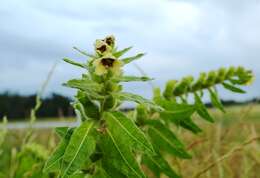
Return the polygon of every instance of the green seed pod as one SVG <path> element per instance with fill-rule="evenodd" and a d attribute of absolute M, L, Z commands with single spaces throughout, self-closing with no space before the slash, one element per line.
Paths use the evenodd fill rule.
<path fill-rule="evenodd" d="M 171 80 L 167 82 L 166 85 L 165 89 L 163 93 L 163 96 L 167 99 L 171 99 L 172 95 L 173 97 L 173 92 L 175 88 L 177 81 L 175 80 Z"/>
<path fill-rule="evenodd" d="M 216 84 L 217 83 L 221 83 L 226 79 L 227 71 L 225 68 L 220 68 L 217 72 Z"/>
<path fill-rule="evenodd" d="M 233 66 L 229 68 L 226 75 L 226 78 L 230 78 L 234 75 L 236 68 Z"/>
<path fill-rule="evenodd" d="M 206 83 L 207 74 L 203 72 L 201 73 L 200 74 L 199 78 L 197 82 L 200 83 L 200 87 L 204 86 Z"/>
<path fill-rule="evenodd" d="M 193 82 L 193 78 L 192 76 L 188 76 L 184 78 L 179 82 L 177 83 L 175 88 L 173 92 L 175 96 L 177 96 L 187 92 L 190 87 L 192 82 Z"/>
<path fill-rule="evenodd" d="M 105 92 L 107 93 L 111 92 L 118 91 L 119 85 L 117 83 L 111 82 L 107 82 L 106 86 L 105 87 Z"/>
<path fill-rule="evenodd" d="M 198 79 L 191 87 L 191 91 L 193 92 L 197 90 L 201 89 L 204 84 L 206 80 L 206 73 L 200 73 L 200 75 Z"/>
<path fill-rule="evenodd" d="M 100 114 L 99 113 L 99 109 L 97 105 L 89 99 L 87 95 L 83 92 L 82 91 L 78 91 L 77 96 L 76 96 L 81 104 L 84 106 L 84 110 L 86 114 L 89 118 L 98 119 L 99 119 Z"/>
<path fill-rule="evenodd" d="M 188 87 L 189 85 L 189 88 L 194 80 L 193 76 L 188 76 L 184 78 L 185 81 Z"/>
<path fill-rule="evenodd" d="M 154 88 L 153 93 L 153 100 L 156 104 L 157 102 L 158 101 L 159 101 L 161 97 L 161 92 L 160 88 Z"/>
<path fill-rule="evenodd" d="M 93 72 L 91 75 L 91 79 L 96 82 L 99 83 L 103 83 L 103 77 L 98 75 L 97 75 Z"/>
<path fill-rule="evenodd" d="M 252 73 L 252 71 L 248 70 L 246 71 L 245 69 L 243 74 L 242 71 L 239 76 L 238 74 L 239 79 L 241 82 L 241 84 L 245 85 L 249 85 L 253 82 L 255 77 L 254 76 Z"/>
<path fill-rule="evenodd" d="M 214 71 L 210 71 L 208 74 L 206 81 L 206 86 L 210 86 L 214 84 L 215 84 L 217 77 L 218 77 L 216 72 Z"/>
<path fill-rule="evenodd" d="M 139 125 L 143 125 L 146 119 L 147 120 L 148 118 L 148 113 L 146 107 L 143 105 L 138 105 L 136 109 L 136 120 Z"/>
<path fill-rule="evenodd" d="M 236 72 L 235 70 L 236 75 L 241 76 L 239 75 L 244 75 L 245 71 L 246 72 L 244 68 L 245 67 L 239 66 L 236 70 Z"/>
<path fill-rule="evenodd" d="M 103 110 L 108 110 L 112 108 L 116 105 L 116 99 L 112 96 L 111 95 L 105 99 L 103 105 Z"/>

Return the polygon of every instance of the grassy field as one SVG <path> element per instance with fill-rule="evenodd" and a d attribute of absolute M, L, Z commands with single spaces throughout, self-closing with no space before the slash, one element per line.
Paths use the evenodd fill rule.
<path fill-rule="evenodd" d="M 180 139 L 184 141 L 188 149 L 193 156 L 192 160 L 178 160 L 180 159 L 169 160 L 178 172 L 185 178 L 194 178 L 198 177 L 205 178 L 260 178 L 260 142 L 259 138 L 260 134 L 260 105 L 251 104 L 244 106 L 228 107 L 225 114 L 212 110 L 210 111 L 216 120 L 217 124 L 210 124 L 200 119 L 195 119 L 204 131 L 201 134 L 195 135 L 187 131 L 176 128 L 176 133 Z M 15 148 L 19 149 L 20 146 L 24 137 L 24 130 L 10 130 L 8 133 L 3 145 L 4 153 L 11 153 L 9 154 L 2 154 L 0 160 L 0 171 L 8 172 L 12 164 L 11 152 Z M 51 152 L 57 143 L 58 139 L 52 129 L 39 129 L 34 131 L 34 141 L 44 146 L 49 154 Z"/>

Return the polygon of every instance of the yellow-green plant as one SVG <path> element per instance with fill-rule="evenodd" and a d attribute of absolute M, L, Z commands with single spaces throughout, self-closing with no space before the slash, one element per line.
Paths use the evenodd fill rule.
<path fill-rule="evenodd" d="M 177 137 L 174 133 L 173 124 L 184 128 L 196 133 L 202 131 L 192 120 L 192 115 L 196 112 L 204 119 L 213 123 L 213 118 L 211 117 L 201 99 L 205 90 L 209 91 L 213 105 L 224 111 L 215 88 L 216 84 L 221 84 L 226 88 L 234 92 L 245 93 L 235 85 L 244 85 L 250 83 L 253 77 L 252 72 L 240 67 L 222 68 L 217 71 L 212 71 L 207 74 L 203 72 L 197 81 L 194 81 L 192 77 L 186 77 L 179 81 L 171 80 L 167 84 L 162 95 L 159 89 L 154 89 L 154 99 L 150 100 L 146 99 L 141 96 L 123 91 L 122 82 L 147 81 L 152 79 L 146 76 L 132 76 L 124 75 L 123 71 L 123 67 L 143 56 L 143 52 L 132 57 L 122 57 L 131 47 L 121 50 L 117 50 L 114 36 L 109 36 L 104 39 L 95 41 L 95 54 L 89 54 L 76 48 L 75 49 L 84 55 L 88 57 L 87 62 L 83 63 L 76 62 L 66 58 L 65 61 L 86 70 L 79 79 L 72 79 L 63 85 L 78 90 L 73 105 L 77 115 L 81 122 L 79 126 L 74 128 L 65 127 L 55 129 L 61 140 L 55 151 L 45 164 L 44 172 L 57 172 L 60 178 L 78 177 L 99 178 L 143 178 L 148 177 L 147 172 L 142 169 L 143 165 L 147 168 L 157 177 L 163 174 L 171 178 L 181 177 L 168 162 L 165 157 L 166 154 L 183 159 L 190 159 L 191 155 L 187 151 L 184 145 Z M 133 114 L 126 114 L 120 111 L 120 105 L 126 101 L 134 102 L 138 104 Z M 195 96 L 193 102 L 188 99 L 191 95 Z"/>
<path fill-rule="evenodd" d="M 42 145 L 37 143 L 34 139 L 34 133 L 33 126 L 36 120 L 36 114 L 42 104 L 41 99 L 43 93 L 48 83 L 56 65 L 54 65 L 48 75 L 47 79 L 41 88 L 36 97 L 36 101 L 35 107 L 31 111 L 29 127 L 25 132 L 25 136 L 23 138 L 21 146 L 17 147 L 13 147 L 10 149 L 4 148 L 6 149 L 1 150 L 1 146 L 5 144 L 4 142 L 7 141 L 6 136 L 8 131 L 6 126 L 7 124 L 7 119 L 4 117 L 3 128 L 0 132 L 0 152 L 1 164 L 2 169 L 4 165 L 5 170 L 0 170 L 0 178 L 49 178 L 55 176 L 52 174 L 42 172 L 46 160 L 47 160 L 49 152 L 46 147 Z M 11 146 L 13 145 L 8 145 Z"/>

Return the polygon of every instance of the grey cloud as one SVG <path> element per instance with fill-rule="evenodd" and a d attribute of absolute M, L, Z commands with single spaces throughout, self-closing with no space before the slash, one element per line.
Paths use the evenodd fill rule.
<path fill-rule="evenodd" d="M 111 33 L 117 35 L 119 47 L 126 47 L 135 43 L 135 47 L 131 53 L 143 51 L 148 53 L 143 59 L 137 62 L 146 73 L 157 79 L 154 83 L 161 87 L 169 79 L 178 79 L 187 74 L 198 75 L 200 71 L 207 71 L 221 66 L 238 65 L 243 65 L 254 70 L 258 77 L 260 73 L 259 48 L 260 24 L 260 7 L 258 1 L 209 1 L 204 0 L 198 1 L 159 1 L 155 0 L 131 1 L 104 1 L 100 0 L 88 2 L 84 1 L 51 1 L 37 1 L 5 1 L 0 8 L 0 70 L 4 72 L 0 79 L 1 83 L 0 90 L 10 89 L 22 92 L 33 92 L 39 87 L 49 69 L 54 61 L 66 56 L 78 60 L 86 60 L 83 56 L 76 54 L 71 50 L 71 46 L 77 46 L 85 50 L 92 51 L 92 44 L 95 39 Z M 61 62 L 49 87 L 49 92 L 54 91 L 70 95 L 74 92 L 59 85 L 68 79 L 79 76 L 79 71 Z M 136 92 L 147 96 L 151 96 L 149 85 L 145 84 L 140 87 L 136 87 L 137 84 L 126 84 L 127 90 Z M 249 90 L 249 94 L 245 97 L 259 96 L 260 79 L 256 78 L 255 84 Z M 139 75 L 137 70 L 132 66 L 126 67 L 126 73 Z M 220 90 L 225 98 L 232 98 L 232 96 Z M 22 81 L 18 80 L 19 76 L 27 79 Z M 239 98 L 236 94 L 233 98 Z M 14 13 L 12 9 L 17 9 Z"/>

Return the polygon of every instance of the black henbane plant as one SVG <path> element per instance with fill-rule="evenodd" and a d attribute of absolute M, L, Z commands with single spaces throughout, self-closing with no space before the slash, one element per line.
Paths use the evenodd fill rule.
<path fill-rule="evenodd" d="M 89 58 L 86 63 L 80 63 L 65 59 L 65 61 L 76 66 L 86 69 L 86 73 L 84 73 L 80 79 L 73 79 L 67 82 L 65 86 L 77 89 L 77 94 L 73 105 L 78 116 L 81 120 L 81 124 L 76 128 L 57 128 L 56 130 L 61 140 L 55 151 L 46 163 L 44 170 L 46 172 L 57 172 L 61 178 L 68 177 L 115 178 L 145 178 L 148 171 L 153 173 L 156 178 L 163 174 L 171 178 L 180 177 L 166 160 L 166 155 L 186 159 L 191 158 L 184 145 L 176 136 L 173 131 L 174 125 L 185 128 L 195 133 L 202 131 L 192 120 L 192 116 L 196 111 L 205 121 L 213 122 L 213 118 L 211 117 L 202 101 L 203 91 L 208 90 L 210 94 L 213 105 L 223 111 L 225 111 L 220 101 L 215 88 L 217 84 L 222 84 L 225 88 L 234 92 L 245 93 L 235 85 L 244 85 L 250 83 L 253 77 L 252 72 L 240 67 L 221 68 L 217 71 L 212 71 L 208 73 L 202 73 L 198 80 L 194 81 L 192 77 L 186 77 L 179 81 L 171 80 L 167 84 L 162 95 L 159 89 L 155 89 L 153 102 L 133 93 L 123 92 L 122 82 L 143 81 L 152 80 L 146 76 L 140 77 L 123 75 L 123 67 L 133 61 L 143 56 L 143 52 L 132 57 L 122 57 L 131 47 L 120 50 L 115 49 L 115 37 L 109 36 L 104 39 L 95 41 L 95 55 L 88 54 L 76 48 L 81 53 Z M 119 110 L 120 105 L 125 101 L 131 101 L 138 104 L 134 112 L 124 113 Z M 193 103 L 188 103 L 188 96 L 194 95 Z"/>

